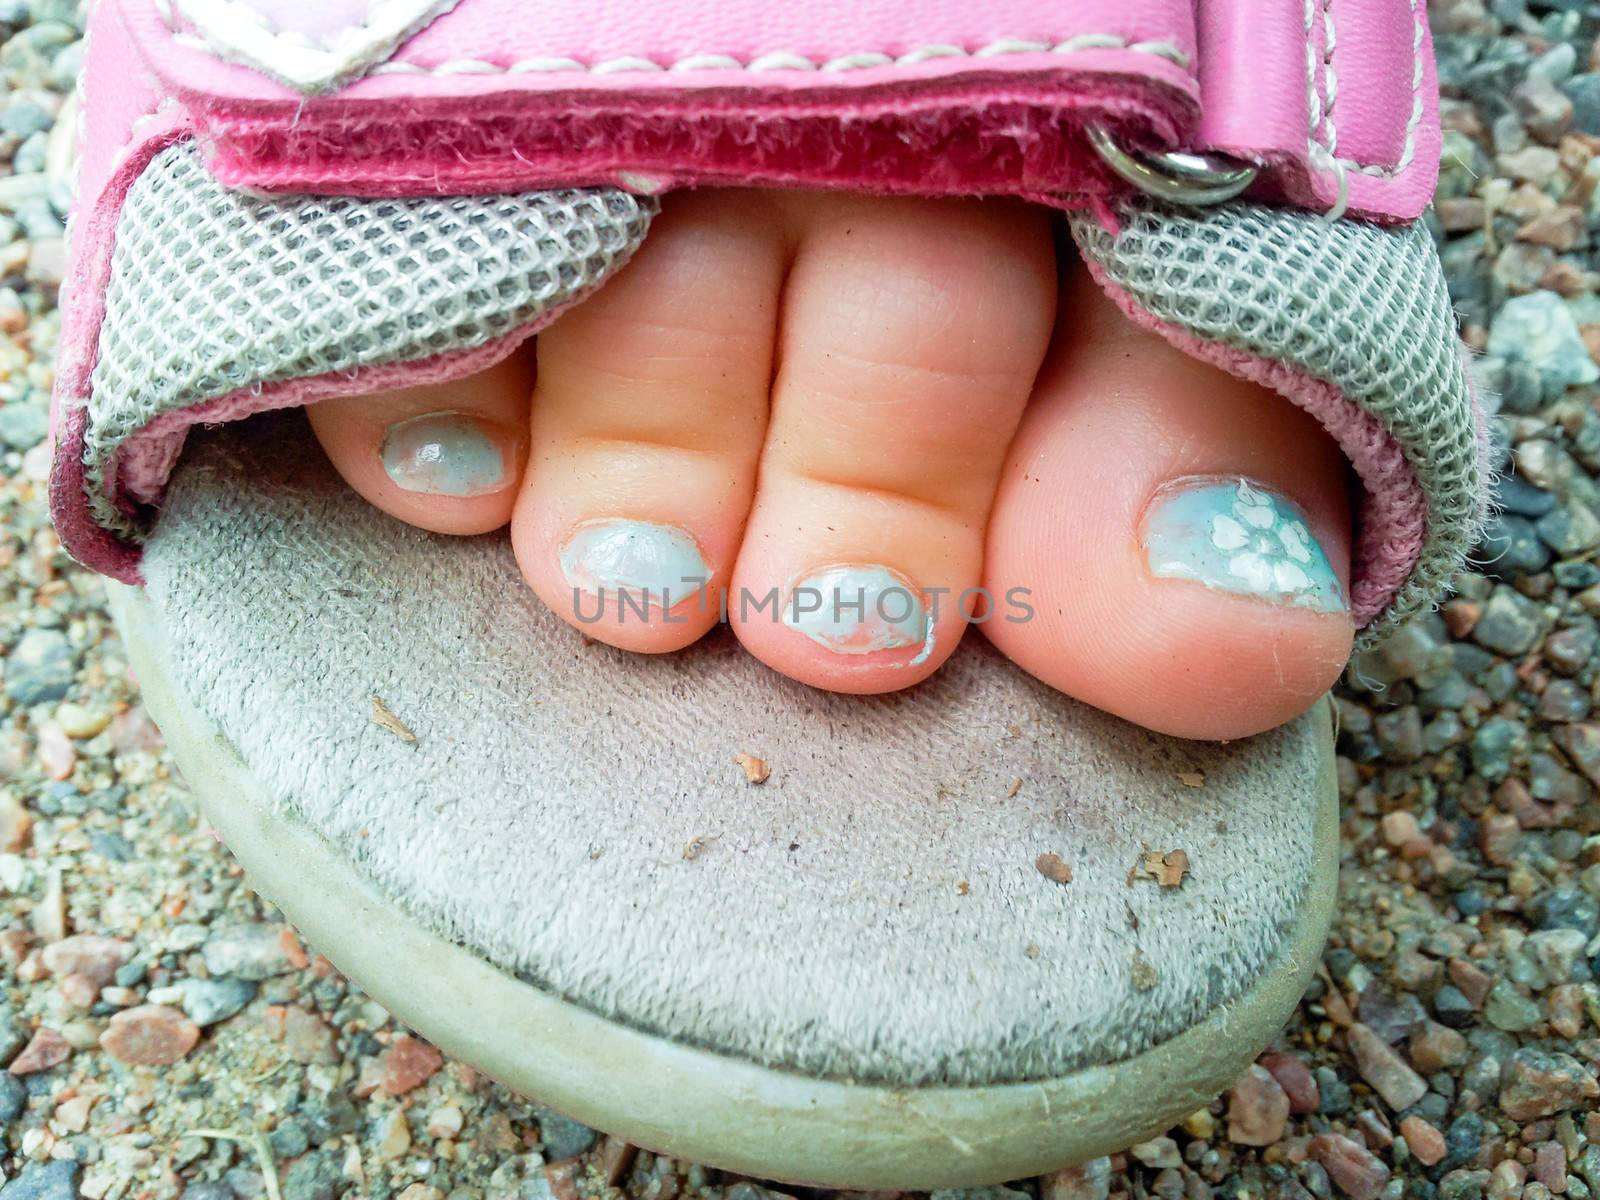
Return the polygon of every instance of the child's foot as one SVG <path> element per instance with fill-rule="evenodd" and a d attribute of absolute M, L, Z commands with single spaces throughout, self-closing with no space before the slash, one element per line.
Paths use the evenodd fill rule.
<path fill-rule="evenodd" d="M 1018 204 L 711 191 L 670 197 L 644 248 L 611 284 L 538 337 L 536 382 L 530 354 L 458 383 L 324 402 L 310 416 L 333 463 L 363 496 L 398 518 L 441 533 L 480 534 L 508 523 L 526 581 L 548 606 L 594 638 L 635 651 L 668 651 L 692 643 L 719 620 L 719 597 L 743 645 L 776 670 L 819 687 L 866 693 L 907 687 L 933 673 L 955 648 L 975 608 L 995 645 L 1044 682 L 1143 725 L 1188 737 L 1236 737 L 1272 727 L 1304 711 L 1339 675 L 1354 633 L 1346 603 L 1351 537 L 1345 459 L 1317 423 L 1280 397 L 1196 362 L 1125 320 L 1077 265 L 1058 276 L 1047 214 Z"/>

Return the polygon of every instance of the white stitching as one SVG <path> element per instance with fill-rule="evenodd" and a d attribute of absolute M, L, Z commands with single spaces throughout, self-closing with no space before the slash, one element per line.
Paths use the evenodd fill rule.
<path fill-rule="evenodd" d="M 812 71 L 830 73 L 894 66 L 910 66 L 933 59 L 959 57 L 981 59 L 1020 54 L 1066 54 L 1095 49 L 1120 49 L 1157 56 L 1187 69 L 1191 59 L 1172 43 L 1157 41 L 1130 42 L 1114 35 L 1089 34 L 1054 43 L 1003 38 L 972 51 L 946 43 L 919 47 L 897 56 L 867 51 L 818 60 L 790 52 L 772 52 L 748 61 L 722 54 L 696 54 L 664 64 L 643 56 L 625 56 L 588 64 L 566 57 L 533 58 L 503 66 L 475 59 L 452 60 L 430 67 L 393 60 L 374 66 L 369 74 L 451 75 L 458 74 L 581 72 L 600 75 L 633 72 L 676 72 L 742 70 L 759 73 L 778 71 Z M 189 35 L 177 34 L 178 41 Z"/>
<path fill-rule="evenodd" d="M 1314 166 L 1338 176 L 1340 199 L 1335 206 L 1341 213 L 1347 199 L 1348 179 L 1343 175 L 1349 169 L 1373 178 L 1392 179 L 1404 173 L 1414 163 L 1417 131 L 1424 111 L 1422 88 L 1424 76 L 1423 43 L 1425 28 L 1419 0 L 1409 0 L 1413 24 L 1411 97 L 1412 107 L 1407 122 L 1401 154 L 1394 164 L 1369 164 L 1335 154 L 1337 133 L 1330 116 L 1337 90 L 1337 78 L 1332 65 L 1335 34 L 1331 4 L 1324 13 L 1325 49 L 1321 57 L 1326 73 L 1328 98 L 1325 105 L 1317 83 L 1318 63 L 1314 39 L 1316 0 L 1305 0 L 1305 30 L 1307 39 L 1308 155 Z M 1325 145 L 1317 139 L 1318 127 L 1326 129 Z"/>
<path fill-rule="evenodd" d="M 769 52 L 747 62 L 730 55 L 699 53 L 663 65 L 644 55 L 625 55 L 589 65 L 568 57 L 547 57 L 524 60 L 505 66 L 476 59 L 449 60 L 429 69 L 408 63 L 387 61 L 374 65 L 367 73 L 447 74 L 524 73 L 578 71 L 596 74 L 642 71 L 748 70 L 758 72 L 789 70 L 842 71 L 887 66 L 909 66 L 934 59 L 958 57 L 987 58 L 1017 54 L 1064 54 L 1096 49 L 1121 49 L 1158 56 L 1188 71 L 1191 58 L 1170 41 L 1150 40 L 1132 41 L 1114 34 L 1084 34 L 1060 41 L 1000 38 L 971 51 L 948 42 L 917 47 L 896 56 L 876 51 L 863 51 L 819 60 L 786 51 Z M 177 44 L 216 56 L 219 49 L 203 37 L 183 31 L 170 0 L 152 0 Z M 229 7 L 245 9 L 268 37 L 279 38 L 286 36 L 270 27 L 265 16 L 247 3 L 232 2 Z M 325 48 L 326 42 L 311 41 L 312 45 Z M 369 22 L 348 28 L 366 28 Z M 309 39 L 296 38 L 298 45 Z"/>

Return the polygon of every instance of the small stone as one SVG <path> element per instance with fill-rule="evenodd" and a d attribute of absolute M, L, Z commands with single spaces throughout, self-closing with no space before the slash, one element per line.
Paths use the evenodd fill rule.
<path fill-rule="evenodd" d="M 1584 240 L 1586 231 L 1583 210 L 1571 205 L 1560 205 L 1549 212 L 1536 216 L 1523 224 L 1516 233 L 1518 239 L 1549 247 L 1558 251 L 1572 250 Z"/>
<path fill-rule="evenodd" d="M 0 1125 L 4 1125 L 16 1120 L 25 1110 L 28 1102 L 28 1093 L 26 1087 L 19 1079 L 8 1073 L 0 1073 Z"/>
<path fill-rule="evenodd" d="M 55 976 L 77 975 L 85 978 L 98 988 L 112 982 L 118 968 L 132 957 L 133 949 L 128 943 L 112 938 L 95 935 L 74 935 L 44 948 L 41 958 L 46 968 Z"/>
<path fill-rule="evenodd" d="M 1571 312 L 1562 298 L 1554 292 L 1541 290 L 1507 300 L 1491 322 L 1488 344 L 1488 352 L 1508 361 L 1526 361 L 1537 369 L 1547 387 L 1557 392 L 1569 386 L 1600 381 L 1600 369 L 1590 357 Z M 1526 156 L 1540 148 L 1530 147 L 1520 154 Z M 1504 155 L 1503 164 L 1514 155 Z"/>
<path fill-rule="evenodd" d="M 1468 1057 L 1468 1044 L 1463 1034 L 1430 1020 L 1412 1034 L 1409 1045 L 1413 1065 L 1421 1074 L 1430 1075 L 1442 1070 L 1449 1070 L 1464 1064 Z"/>
<path fill-rule="evenodd" d="M 1494 985 L 1485 1002 L 1484 1013 L 1486 1020 L 1496 1028 L 1510 1032 L 1522 1032 L 1537 1024 L 1543 1016 L 1538 1005 L 1520 992 L 1510 980 L 1502 979 Z"/>
<path fill-rule="evenodd" d="M 1534 1149 L 1534 1160 L 1531 1173 L 1534 1179 L 1543 1184 L 1553 1193 L 1558 1194 L 1566 1191 L 1567 1165 L 1568 1160 L 1566 1150 L 1558 1141 L 1548 1141 L 1538 1144 Z"/>
<path fill-rule="evenodd" d="M 1561 984 L 1573 980 L 1575 969 L 1584 957 L 1588 938 L 1581 930 L 1569 928 L 1539 930 L 1530 934 L 1524 943 L 1524 947 L 1541 969 L 1549 984 Z"/>
<path fill-rule="evenodd" d="M 47 1027 L 40 1027 L 17 1057 L 9 1064 L 8 1071 L 15 1076 L 28 1075 L 48 1070 L 66 1061 L 72 1055 L 72 1047 L 62 1035 Z"/>
<path fill-rule="evenodd" d="M 1394 993 L 1373 983 L 1364 988 L 1359 1000 L 1359 1013 L 1361 1022 L 1386 1043 L 1395 1044 L 1403 1040 L 1428 1019 L 1427 1011 L 1416 996 L 1406 992 Z"/>
<path fill-rule="evenodd" d="M 23 1166 L 19 1174 L 12 1180 L 0 1187 L 0 1200 L 78 1200 L 80 1165 L 75 1161 L 60 1159 L 47 1162 L 30 1162 Z"/>
<path fill-rule="evenodd" d="M 460 1108 L 454 1105 L 443 1105 L 429 1114 L 426 1124 L 426 1131 L 431 1137 L 454 1139 L 458 1137 L 464 1125 L 464 1116 Z"/>
<path fill-rule="evenodd" d="M 74 658 L 65 635 L 56 630 L 33 628 L 24 633 L 5 661 L 4 677 L 5 691 L 16 703 L 25 707 L 59 700 L 64 697 L 74 681 L 76 670 Z"/>
<path fill-rule="evenodd" d="M 1597 648 L 1597 632 L 1592 626 L 1584 625 L 1558 630 L 1547 638 L 1544 649 L 1544 658 L 1552 667 L 1564 674 L 1575 674 L 1594 660 Z"/>
<path fill-rule="evenodd" d="M 1507 585 L 1499 585 L 1491 594 L 1473 631 L 1473 640 L 1486 648 L 1511 657 L 1519 657 L 1529 651 L 1538 640 L 1541 628 L 1537 606 Z"/>
<path fill-rule="evenodd" d="M 1510 96 L 1512 107 L 1530 134 L 1547 144 L 1554 145 L 1571 125 L 1574 118 L 1575 108 L 1573 100 L 1543 75 L 1530 73 L 1523 81 L 1511 90 Z"/>
<path fill-rule="evenodd" d="M 32 816 L 10 792 L 0 791 L 0 852 L 16 853 L 25 848 L 29 842 L 33 821 Z"/>
<path fill-rule="evenodd" d="M 1263 1056 L 1259 1063 L 1270 1072 L 1288 1097 L 1291 1112 L 1298 1115 L 1317 1111 L 1320 1106 L 1320 1091 L 1315 1077 L 1299 1057 L 1287 1053 L 1274 1053 Z"/>
<path fill-rule="evenodd" d="M 1347 1039 L 1361 1075 L 1383 1098 L 1390 1107 L 1397 1111 L 1409 1108 L 1427 1093 L 1427 1085 L 1385 1041 L 1364 1024 L 1356 1023 L 1347 1030 Z"/>
<path fill-rule="evenodd" d="M 1582 1031 L 1584 1020 L 1583 986 L 1578 984 L 1563 984 L 1552 989 L 1547 997 L 1548 1017 L 1552 1029 L 1558 1036 L 1571 1040 L 1577 1038 Z"/>
<path fill-rule="evenodd" d="M 378 1139 L 378 1155 L 388 1162 L 402 1157 L 411 1149 L 412 1141 L 408 1123 L 403 1109 L 393 1107 L 380 1121 L 376 1131 Z"/>
<path fill-rule="evenodd" d="M 196 1025 L 202 1028 L 209 1027 L 237 1014 L 250 1004 L 259 989 L 254 982 L 230 978 L 216 979 L 191 979 L 183 979 L 174 985 L 180 994 L 180 1001 L 185 1012 Z"/>
<path fill-rule="evenodd" d="M 1325 1133 L 1312 1138 L 1309 1147 L 1310 1155 L 1322 1165 L 1336 1186 L 1352 1200 L 1378 1200 L 1390 1178 L 1390 1172 L 1383 1162 L 1355 1141 L 1337 1134 Z"/>
<path fill-rule="evenodd" d="M 1172 1137 L 1162 1136 L 1134 1145 L 1127 1152 L 1144 1165 L 1153 1169 L 1161 1169 L 1181 1166 L 1182 1159 L 1176 1144 Z"/>
<path fill-rule="evenodd" d="M 333 1200 L 342 1189 L 343 1173 L 340 1157 L 325 1151 L 308 1154 L 290 1164 L 284 1178 L 283 1190 L 284 1200 Z"/>
<path fill-rule="evenodd" d="M 1497 812 L 1488 812 L 1479 823 L 1479 847 L 1488 863 L 1498 866 L 1511 866 L 1515 860 L 1515 853 L 1521 834 L 1520 826 L 1514 816 Z"/>
<path fill-rule="evenodd" d="M 1591 508 L 1580 503 L 1572 502 L 1540 518 L 1535 524 L 1542 541 L 1563 557 L 1574 557 L 1600 547 L 1600 520 Z"/>
<path fill-rule="evenodd" d="M 599 1136 L 594 1130 L 560 1113 L 541 1107 L 538 1111 L 540 1138 L 544 1145 L 547 1158 L 556 1161 L 573 1158 L 587 1152 L 595 1143 Z"/>
<path fill-rule="evenodd" d="M 1570 1055 L 1524 1046 L 1513 1053 L 1503 1069 L 1498 1103 L 1502 1111 L 1514 1121 L 1527 1121 L 1550 1116 L 1576 1108 L 1586 1100 L 1593 1100 L 1600 1095 L 1600 1087 L 1579 1061 Z"/>
<path fill-rule="evenodd" d="M 1079 1166 L 1062 1169 L 1040 1179 L 1040 1200 L 1108 1200 L 1110 1190 L 1111 1162 L 1108 1157 L 1099 1157 Z"/>
<path fill-rule="evenodd" d="M 110 714 L 73 703 L 63 703 L 56 709 L 55 718 L 57 723 L 69 737 L 82 740 L 94 737 L 104 730 L 110 723 Z"/>
<path fill-rule="evenodd" d="M 199 1027 L 177 1010 L 169 1007 L 146 1004 L 114 1014 L 100 1040 L 101 1047 L 117 1060 L 130 1065 L 169 1065 L 185 1057 L 196 1045 L 200 1036 Z"/>
<path fill-rule="evenodd" d="M 1421 829 L 1415 815 L 1408 811 L 1401 810 L 1385 814 L 1380 823 L 1382 836 L 1386 844 L 1394 848 L 1401 847 L 1421 836 Z"/>
<path fill-rule="evenodd" d="M 1540 930 L 1567 929 L 1576 930 L 1589 939 L 1600 933 L 1600 899 L 1574 887 L 1562 886 L 1539 894 L 1527 906 L 1528 914 Z"/>
<path fill-rule="evenodd" d="M 1259 1064 L 1252 1064 L 1234 1086 L 1230 1095 L 1228 1111 L 1228 1139 L 1235 1144 L 1253 1146 L 1268 1146 L 1278 1141 L 1283 1135 L 1290 1112 L 1290 1100 L 1272 1073 Z"/>
<path fill-rule="evenodd" d="M 1413 1114 L 1400 1121 L 1400 1131 L 1412 1155 L 1426 1166 L 1434 1166 L 1444 1158 L 1447 1149 L 1444 1136 L 1431 1123 Z"/>
<path fill-rule="evenodd" d="M 229 927 L 218 931 L 207 938 L 202 951 L 207 970 L 214 977 L 227 977 L 258 982 L 294 970 L 284 937 L 285 929 L 280 925 L 254 924 Z"/>
<path fill-rule="evenodd" d="M 439 1051 L 429 1044 L 409 1035 L 403 1035 L 394 1039 L 380 1057 L 381 1077 L 380 1088 L 388 1094 L 395 1096 L 403 1094 L 423 1084 L 443 1066 L 443 1060 Z"/>
<path fill-rule="evenodd" d="M 334 1044 L 334 1032 L 321 1017 L 298 1006 L 289 1006 L 284 1010 L 283 1031 L 285 1051 L 293 1061 L 305 1064 L 338 1062 L 338 1054 Z"/>

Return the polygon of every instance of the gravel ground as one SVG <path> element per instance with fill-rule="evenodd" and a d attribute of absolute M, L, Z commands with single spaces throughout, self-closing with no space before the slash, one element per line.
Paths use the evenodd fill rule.
<path fill-rule="evenodd" d="M 1596 645 L 1600 632 L 1600 194 L 1600 5 L 1449 0 L 1433 5 L 1445 92 L 1446 158 L 1436 220 L 1457 303 L 1486 381 L 1499 392 L 1503 510 L 1455 598 L 1352 667 L 1341 692 L 1342 910 L 1320 973 L 1289 1029 L 1229 1094 L 1164 1136 L 1078 1170 L 974 1194 L 974 1200 L 1345 1196 L 1353 1200 L 1600 1200 L 1600 716 Z M 412 1037 L 283 926 L 200 822 L 143 708 L 97 582 L 63 555 L 45 516 L 46 428 L 62 249 L 59 115 L 82 54 L 75 0 L 0 0 L 0 654 L 0 1065 L 0 1199 L 186 1197 L 190 1200 L 323 1200 L 342 1195 L 426 1200 L 595 1195 L 618 1189 L 642 1199 L 764 1200 L 761 1185 L 638 1151 L 516 1098 Z"/>

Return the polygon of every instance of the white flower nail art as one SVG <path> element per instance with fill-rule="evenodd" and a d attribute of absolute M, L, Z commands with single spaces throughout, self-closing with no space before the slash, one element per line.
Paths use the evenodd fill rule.
<path fill-rule="evenodd" d="M 1172 492 L 1154 506 L 1145 530 L 1145 543 L 1153 574 L 1192 579 L 1215 588 L 1250 594 L 1269 600 L 1326 611 L 1343 610 L 1345 602 L 1337 575 L 1299 512 L 1287 501 L 1243 479 L 1231 481 L 1205 481 Z"/>
<path fill-rule="evenodd" d="M 1272 496 L 1239 479 L 1236 485 L 1230 513 L 1218 513 L 1211 519 L 1210 540 L 1217 549 L 1228 552 L 1227 569 L 1253 592 L 1298 593 L 1314 587 L 1312 581 L 1301 565 L 1312 562 L 1311 536 L 1305 525 L 1294 516 L 1280 513 Z"/>

